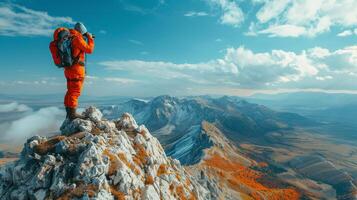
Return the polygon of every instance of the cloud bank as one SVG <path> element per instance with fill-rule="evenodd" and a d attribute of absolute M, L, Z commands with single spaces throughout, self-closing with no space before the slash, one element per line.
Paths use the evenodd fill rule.
<path fill-rule="evenodd" d="M 63 120 L 65 115 L 64 111 L 58 108 L 54 107 L 47 107 L 31 113 L 20 119 L 11 122 L 11 123 L 4 131 L 4 135 L 2 139 L 6 141 L 11 141 L 15 143 L 21 143 L 27 138 L 34 135 L 45 135 L 59 130 L 59 128 Z"/>
<path fill-rule="evenodd" d="M 32 109 L 26 105 L 17 103 L 18 102 L 14 102 L 6 104 L 1 104 L 0 107 L 0 113 L 15 112 L 22 112 L 31 111 Z"/>
<path fill-rule="evenodd" d="M 227 48 L 225 54 L 222 58 L 200 63 L 178 63 L 158 61 L 128 60 L 116 60 L 99 62 L 99 64 L 106 67 L 106 69 L 112 71 L 119 70 L 143 80 L 153 80 L 157 84 L 163 84 L 166 82 L 175 83 L 182 86 L 186 84 L 208 86 L 219 85 L 223 87 L 228 86 L 238 86 L 242 88 L 261 89 L 270 88 L 308 88 L 331 89 L 352 89 L 357 90 L 357 86 L 353 81 L 357 75 L 357 46 L 350 46 L 333 51 L 320 47 L 316 47 L 299 52 L 299 53 L 281 50 L 274 50 L 266 52 L 255 52 L 243 46 L 236 48 Z M 346 80 L 342 84 L 340 80 Z"/>

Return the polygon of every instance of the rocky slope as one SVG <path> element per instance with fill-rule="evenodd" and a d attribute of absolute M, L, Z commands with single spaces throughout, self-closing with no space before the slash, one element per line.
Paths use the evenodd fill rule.
<path fill-rule="evenodd" d="M 300 192 L 288 185 L 284 183 L 276 177 L 272 177 L 267 171 L 269 171 L 269 166 L 265 163 L 259 163 L 249 158 L 227 139 L 221 131 L 211 123 L 204 121 L 201 125 L 201 134 L 209 141 L 210 147 L 203 149 L 203 156 L 199 163 L 186 167 L 190 173 L 196 176 L 200 184 L 210 190 L 213 199 L 250 200 L 268 199 L 271 200 L 296 200 L 301 197 Z M 200 149 L 199 146 L 195 148 Z"/>
<path fill-rule="evenodd" d="M 138 126 L 132 116 L 126 112 L 119 120 L 108 121 L 102 118 L 102 113 L 94 107 L 90 107 L 84 113 L 86 120 L 77 119 L 72 122 L 65 121 L 61 127 L 62 135 L 48 138 L 37 136 L 32 137 L 25 143 L 19 160 L 0 167 L 0 199 L 13 199 L 20 200 L 33 199 L 38 200 L 51 199 L 153 199 L 211 199 L 212 196 L 206 188 L 201 185 L 195 177 L 190 175 L 181 165 L 179 161 L 166 156 L 165 152 L 156 138 L 151 135 L 144 125 Z"/>

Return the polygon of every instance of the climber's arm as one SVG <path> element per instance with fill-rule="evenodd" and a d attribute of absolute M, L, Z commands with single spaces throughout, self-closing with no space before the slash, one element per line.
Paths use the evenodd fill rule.
<path fill-rule="evenodd" d="M 88 54 L 91 54 L 93 52 L 94 48 L 94 40 L 91 34 L 87 34 L 88 42 L 88 43 L 81 37 L 77 37 L 74 42 L 75 42 L 75 46 L 76 46 L 82 51 Z"/>

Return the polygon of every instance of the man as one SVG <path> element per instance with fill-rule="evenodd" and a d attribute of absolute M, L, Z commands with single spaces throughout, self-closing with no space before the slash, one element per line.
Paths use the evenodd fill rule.
<path fill-rule="evenodd" d="M 76 109 L 78 105 L 78 99 L 81 93 L 85 77 L 86 72 L 85 71 L 85 58 L 86 54 L 92 54 L 94 47 L 94 42 L 93 37 L 87 30 L 85 26 L 81 23 L 76 23 L 74 29 L 71 29 L 70 32 L 73 37 L 72 44 L 72 54 L 75 61 L 73 65 L 65 68 L 64 73 L 67 80 L 67 92 L 64 98 L 64 104 L 66 108 L 67 116 L 71 121 L 77 118 L 82 118 L 82 116 L 76 113 Z M 87 41 L 83 38 L 86 37 Z"/>

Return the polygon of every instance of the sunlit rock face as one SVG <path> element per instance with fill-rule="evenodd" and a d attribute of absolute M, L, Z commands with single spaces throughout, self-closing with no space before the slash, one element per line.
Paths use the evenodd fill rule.
<path fill-rule="evenodd" d="M 65 120 L 61 127 L 62 135 L 47 137 L 34 136 L 25 143 L 19 160 L 0 167 L 0 199 L 15 199 L 19 200 L 34 199 L 38 200 L 49 199 L 146 199 L 154 200 L 163 199 L 211 199 L 208 189 L 200 185 L 194 176 L 189 175 L 187 171 L 183 168 L 178 160 L 167 157 L 159 141 L 151 135 L 144 125 L 138 125 L 130 113 L 124 113 L 119 119 L 110 121 L 103 118 L 102 113 L 94 107 L 89 107 L 84 112 L 85 119 L 78 119 L 71 121 Z"/>

